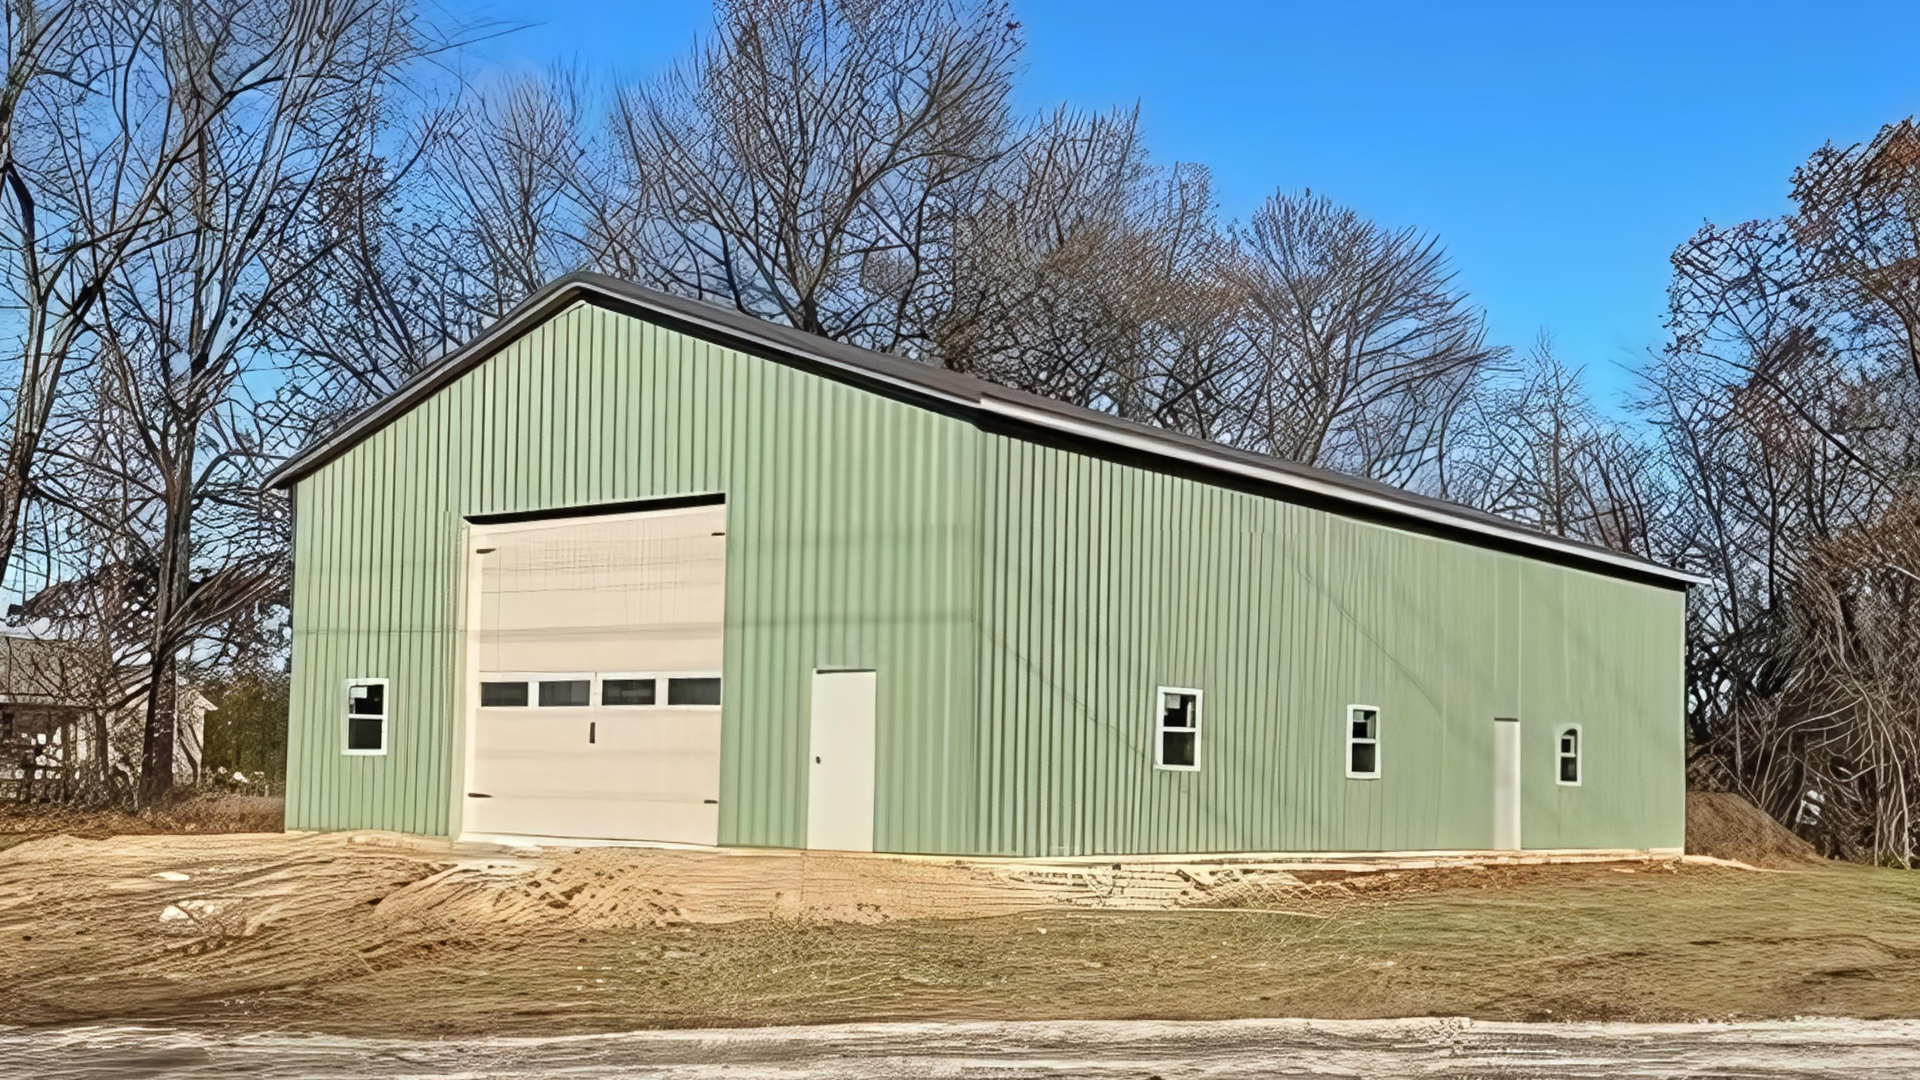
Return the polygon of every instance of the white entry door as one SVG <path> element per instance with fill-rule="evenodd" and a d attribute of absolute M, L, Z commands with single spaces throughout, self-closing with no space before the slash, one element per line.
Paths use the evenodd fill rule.
<path fill-rule="evenodd" d="M 1494 724 L 1493 771 L 1493 850 L 1521 851 L 1521 795 L 1522 773 L 1521 748 L 1521 723 L 1516 719 L 1500 718 Z"/>
<path fill-rule="evenodd" d="M 479 612 L 469 674 L 472 709 L 469 766 L 463 801 L 463 832 L 717 844 L 720 783 L 722 630 L 724 617 L 725 507 L 706 506 L 613 517 L 571 519 L 474 529 Z"/>
<path fill-rule="evenodd" d="M 864 852 L 874 851 L 876 673 L 872 671 L 817 671 L 812 678 L 807 847 L 811 849 Z"/>

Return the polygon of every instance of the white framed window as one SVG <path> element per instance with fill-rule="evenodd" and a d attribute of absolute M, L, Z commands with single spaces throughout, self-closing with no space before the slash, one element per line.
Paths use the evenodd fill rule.
<path fill-rule="evenodd" d="M 390 709 L 389 680 L 385 678 L 360 678 L 346 680 L 345 700 L 343 754 L 357 756 L 381 756 L 387 753 L 387 724 Z"/>
<path fill-rule="evenodd" d="M 1381 776 L 1380 711 L 1377 706 L 1354 704 L 1347 707 L 1345 719 L 1345 747 L 1346 777 L 1354 779 L 1377 779 Z"/>
<path fill-rule="evenodd" d="M 1580 724 L 1563 725 L 1556 735 L 1556 782 L 1564 786 L 1581 786 L 1583 774 L 1583 731 Z"/>
<path fill-rule="evenodd" d="M 1202 713 L 1202 691 L 1194 688 L 1161 686 L 1157 688 L 1154 719 L 1155 729 L 1155 768 L 1182 771 L 1198 771 L 1200 767 L 1200 736 Z"/>

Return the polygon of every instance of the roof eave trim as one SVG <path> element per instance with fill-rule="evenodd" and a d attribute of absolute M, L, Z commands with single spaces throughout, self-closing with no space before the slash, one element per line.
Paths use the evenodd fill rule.
<path fill-rule="evenodd" d="M 266 476 L 261 485 L 268 490 L 286 488 L 319 469 L 444 387 L 447 383 L 559 311 L 597 291 L 591 284 L 571 278 L 561 278 L 521 302 L 462 346 L 457 347 L 426 366 L 387 397 L 320 442 L 296 454 Z"/>
<path fill-rule="evenodd" d="M 1222 471 L 1403 518 L 1408 518 L 1451 529 L 1464 530 L 1532 548 L 1550 550 L 1563 557 L 1686 585 L 1705 584 L 1704 578 L 1640 559 L 1562 541 L 1557 538 L 1517 527 L 1507 528 L 1461 515 L 1452 515 L 1347 487 L 1188 448 L 1163 440 L 1078 421 L 1047 411 L 988 396 L 982 400 L 981 409 L 1011 419 L 1079 437 L 1121 446 L 1150 455 L 1171 458 L 1211 470 Z"/>
<path fill-rule="evenodd" d="M 710 319 L 696 313 L 649 303 L 643 299 L 614 292 L 590 284 L 588 300 L 613 309 L 626 308 L 649 312 L 656 316 L 703 329 L 727 342 L 746 343 L 838 371 L 858 381 L 882 385 L 914 397 L 937 400 L 966 407 L 978 407 L 980 397 L 946 392 L 919 382 L 896 377 L 872 368 L 849 363 L 821 352 L 746 331 L 716 319 Z M 916 363 L 910 360 L 898 359 L 899 363 Z"/>

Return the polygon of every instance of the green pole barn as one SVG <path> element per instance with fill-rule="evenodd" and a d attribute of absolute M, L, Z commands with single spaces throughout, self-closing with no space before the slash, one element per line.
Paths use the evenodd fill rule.
<path fill-rule="evenodd" d="M 1116 854 L 1681 849 L 1684 829 L 1683 639 L 1686 574 L 1404 491 L 1145 427 L 592 274 L 557 280 L 271 479 L 293 493 L 296 523 L 287 825 L 296 829 L 380 828 L 435 835 L 569 837 L 892 852 L 1045 857 Z"/>

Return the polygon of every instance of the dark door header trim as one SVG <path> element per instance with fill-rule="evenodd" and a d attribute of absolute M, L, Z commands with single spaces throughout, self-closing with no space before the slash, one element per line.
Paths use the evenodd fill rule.
<path fill-rule="evenodd" d="M 498 525 L 570 518 L 584 518 L 725 504 L 726 498 L 723 492 L 713 492 L 529 510 L 467 515 L 464 521 L 476 525 Z"/>

